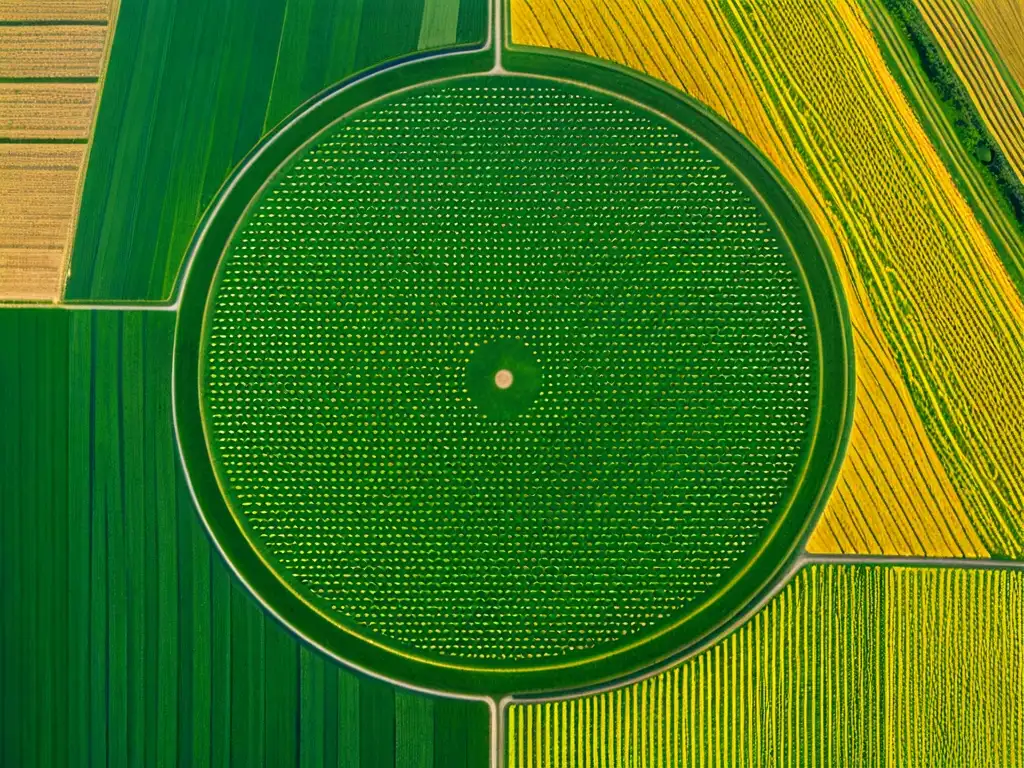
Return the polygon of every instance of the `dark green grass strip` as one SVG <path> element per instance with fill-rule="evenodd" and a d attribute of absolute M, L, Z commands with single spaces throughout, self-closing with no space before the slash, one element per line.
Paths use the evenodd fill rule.
<path fill-rule="evenodd" d="M 41 138 L 18 138 L 0 137 L 0 145 L 7 144 L 84 144 L 89 143 L 87 139 Z"/>
<path fill-rule="evenodd" d="M 404 692 L 349 672 L 301 644 L 262 611 L 236 583 L 206 538 L 177 465 L 170 410 L 170 360 L 174 318 L 170 313 L 61 312 L 11 308 L 0 312 L 0 408 L 4 415 L 0 449 L 0 734 L 0 765 L 17 767 L 95 765 L 396 766 L 487 766 L 489 713 L 483 704 L 441 700 Z"/>
<path fill-rule="evenodd" d="M 42 18 L 34 20 L 28 19 L 10 18 L 12 19 L 0 19 L 0 27 L 106 27 L 106 19 L 102 18 L 85 18 L 73 19 L 51 18 Z"/>
<path fill-rule="evenodd" d="M 953 125 L 964 148 L 992 182 L 1008 204 L 1019 227 L 1024 231 L 1024 185 L 1017 177 L 975 108 L 965 87 L 956 74 L 931 32 L 913 0 L 881 0 L 892 16 L 900 32 L 914 52 L 937 98 Z"/>
<path fill-rule="evenodd" d="M 358 73 L 423 49 L 482 43 L 486 30 L 488 0 L 157 0 L 149 3 L 122 3 L 101 99 L 66 292 L 67 300 L 155 301 L 170 298 L 182 260 L 200 217 L 229 173 L 265 133 L 318 91 Z M 425 36 L 421 35 L 425 19 L 432 25 Z"/>
<path fill-rule="evenodd" d="M 490 3 L 485 0 L 461 0 L 458 4 L 457 40 L 459 44 L 469 44 L 481 41 L 486 37 L 486 32 L 489 22 Z M 440 0 L 444 2 L 453 2 L 453 0 Z"/>
<path fill-rule="evenodd" d="M 45 20 L 0 20 L 0 27 L 42 27 L 65 26 L 107 26 L 108 22 L 100 19 L 88 20 L 56 20 L 49 19 Z"/>
<path fill-rule="evenodd" d="M 434 719 L 434 701 L 425 697 L 402 692 L 395 695 L 395 708 L 396 748 L 395 763 L 398 768 L 427 768 L 433 765 L 434 737 L 433 729 Z"/>

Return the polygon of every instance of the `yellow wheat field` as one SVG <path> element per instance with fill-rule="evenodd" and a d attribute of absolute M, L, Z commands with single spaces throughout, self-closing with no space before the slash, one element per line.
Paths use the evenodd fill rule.
<path fill-rule="evenodd" d="M 117 10 L 115 0 L 0 0 L 0 22 L 18 22 L 0 28 L 0 81 L 0 114 L 0 301 L 35 300 L 60 300 L 72 245 L 88 151 Z M 79 26 L 53 22 L 106 22 Z"/>
<path fill-rule="evenodd" d="M 59 278 L 60 272 L 66 252 L 66 248 L 7 248 L 0 246 L 0 273 L 3 277 L 0 283 L 0 300 L 50 299 L 60 287 Z"/>
<path fill-rule="evenodd" d="M 0 78 L 99 78 L 106 49 L 108 27 L 97 25 L 93 26 L 16 26 L 0 27 Z"/>
<path fill-rule="evenodd" d="M 1024 112 L 976 32 L 969 18 L 957 0 L 917 0 L 918 7 L 960 79 L 964 84 L 982 118 L 1019 178 L 1024 179 Z M 1013 2 L 1005 2 L 1003 6 L 1012 6 Z"/>
<path fill-rule="evenodd" d="M 61 266 L 70 246 L 78 186 L 84 163 L 85 145 L 0 144 L 0 243 L 0 300 L 23 299 L 50 299 L 59 295 Z"/>
<path fill-rule="evenodd" d="M 1024 538 L 1012 517 L 1024 507 L 1024 484 L 1019 473 L 1024 445 L 1019 423 L 1024 416 L 1024 395 L 1017 384 L 1024 361 L 1024 308 L 994 250 L 935 153 L 883 61 L 861 11 L 851 0 L 829 3 L 674 0 L 613 0 L 512 0 L 513 43 L 573 50 L 623 63 L 672 84 L 710 106 L 749 137 L 782 172 L 808 206 L 837 259 L 854 327 L 858 394 L 851 448 L 831 501 L 808 547 L 813 551 L 937 555 L 1021 554 Z"/>
<path fill-rule="evenodd" d="M 0 83 L 0 137 L 18 139 L 87 139 L 90 134 L 98 91 L 96 83 L 63 83 Z"/>
<path fill-rule="evenodd" d="M 1024 4 L 1018 0 L 971 0 L 970 5 L 1000 57 L 1018 84 L 1024 89 Z"/>
<path fill-rule="evenodd" d="M 0 0 L 0 21 L 40 21 L 63 20 L 88 21 L 105 21 L 111 16 L 114 0 Z"/>

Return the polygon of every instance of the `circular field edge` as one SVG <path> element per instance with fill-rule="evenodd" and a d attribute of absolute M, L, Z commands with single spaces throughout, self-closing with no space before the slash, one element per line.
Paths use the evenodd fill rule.
<path fill-rule="evenodd" d="M 445 693 L 492 696 L 578 690 L 620 679 L 686 654 L 734 625 L 758 596 L 773 588 L 797 556 L 830 491 L 847 441 L 852 413 L 853 364 L 849 325 L 838 283 L 819 235 L 788 186 L 749 143 L 703 106 L 633 72 L 570 55 L 509 51 L 506 60 L 512 74 L 563 80 L 637 104 L 671 121 L 705 144 L 744 181 L 786 242 L 808 288 L 817 323 L 819 378 L 816 407 L 817 424 L 801 478 L 784 511 L 765 533 L 763 544 L 748 565 L 698 607 L 670 624 L 575 657 L 561 657 L 552 663 L 503 667 L 470 664 L 397 648 L 357 627 L 344 626 L 297 592 L 273 572 L 225 499 L 212 466 L 201 417 L 199 358 L 204 315 L 223 251 L 262 187 L 290 158 L 330 125 L 365 104 L 422 83 L 484 73 L 480 57 L 445 56 L 388 69 L 344 89 L 329 91 L 307 104 L 258 145 L 218 195 L 191 248 L 175 334 L 173 377 L 175 427 L 185 472 L 207 531 L 231 568 L 265 608 L 302 639 L 339 660 L 398 683 Z"/>

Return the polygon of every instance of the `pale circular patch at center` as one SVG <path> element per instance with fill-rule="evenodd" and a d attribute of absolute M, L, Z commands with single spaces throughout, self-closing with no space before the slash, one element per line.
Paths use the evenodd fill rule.
<path fill-rule="evenodd" d="M 514 383 L 514 377 L 511 371 L 507 369 L 502 369 L 496 372 L 494 379 L 495 384 L 499 389 L 504 390 L 508 389 Z"/>

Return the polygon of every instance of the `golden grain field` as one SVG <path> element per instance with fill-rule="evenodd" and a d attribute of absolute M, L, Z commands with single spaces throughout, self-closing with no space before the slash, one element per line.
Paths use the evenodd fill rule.
<path fill-rule="evenodd" d="M 96 83 L 34 83 L 0 83 L 0 137 L 12 139 L 87 139 L 90 133 L 98 91 Z"/>
<path fill-rule="evenodd" d="M 0 26 L 0 78 L 99 78 L 107 44 L 108 26 L 60 26 Z"/>
<path fill-rule="evenodd" d="M 943 152 L 951 170 L 956 176 L 991 238 L 1005 260 L 1016 267 L 1018 274 L 1024 274 L 1024 235 L 1008 209 L 1005 201 L 989 182 L 969 147 L 965 147 L 955 125 L 944 111 L 941 103 L 934 97 L 928 77 L 921 69 L 916 52 L 907 45 L 897 24 L 886 9 L 882 0 L 861 0 L 861 4 L 882 47 L 888 55 L 895 72 L 900 76 L 906 93 L 919 117 L 929 130 L 930 137 Z"/>
<path fill-rule="evenodd" d="M 0 230 L 0 299 L 47 298 L 59 295 L 61 267 L 71 241 L 75 202 L 85 156 L 85 146 L 80 144 L 0 144 L 0 220 L 5 224 Z"/>
<path fill-rule="evenodd" d="M 0 21 L 45 21 L 60 20 L 89 21 L 105 21 L 109 19 L 113 11 L 115 0 L 0 0 Z"/>
<path fill-rule="evenodd" d="M 1024 180 L 1024 105 L 1017 100 L 958 0 L 916 0 L 918 7 L 960 79 L 964 84 L 974 104 L 989 130 L 1019 178 Z"/>
<path fill-rule="evenodd" d="M 113 0 L 0 0 L 0 22 L 14 22 L 0 27 L 0 220 L 0 301 L 58 301 L 61 297 L 73 239 L 86 163 L 117 7 Z"/>
<path fill-rule="evenodd" d="M 1024 481 L 1016 470 L 1024 456 L 1024 437 L 1017 426 L 1024 417 L 1024 394 L 1013 382 L 1024 364 L 1024 307 L 994 250 L 936 154 L 884 62 L 862 12 L 852 0 L 825 4 L 778 1 L 756 4 L 694 0 L 617 0 L 610 5 L 592 0 L 512 0 L 512 42 L 582 52 L 642 69 L 704 102 L 748 136 L 788 179 L 810 210 L 835 255 L 851 311 L 857 362 L 857 404 L 850 450 L 829 505 L 809 545 L 811 551 L 970 556 L 1024 553 L 1024 535 L 1017 512 L 1024 508 Z"/>
<path fill-rule="evenodd" d="M 970 0 L 971 7 L 1001 59 L 1019 86 L 1024 90 L 1024 5 L 1018 0 Z"/>

